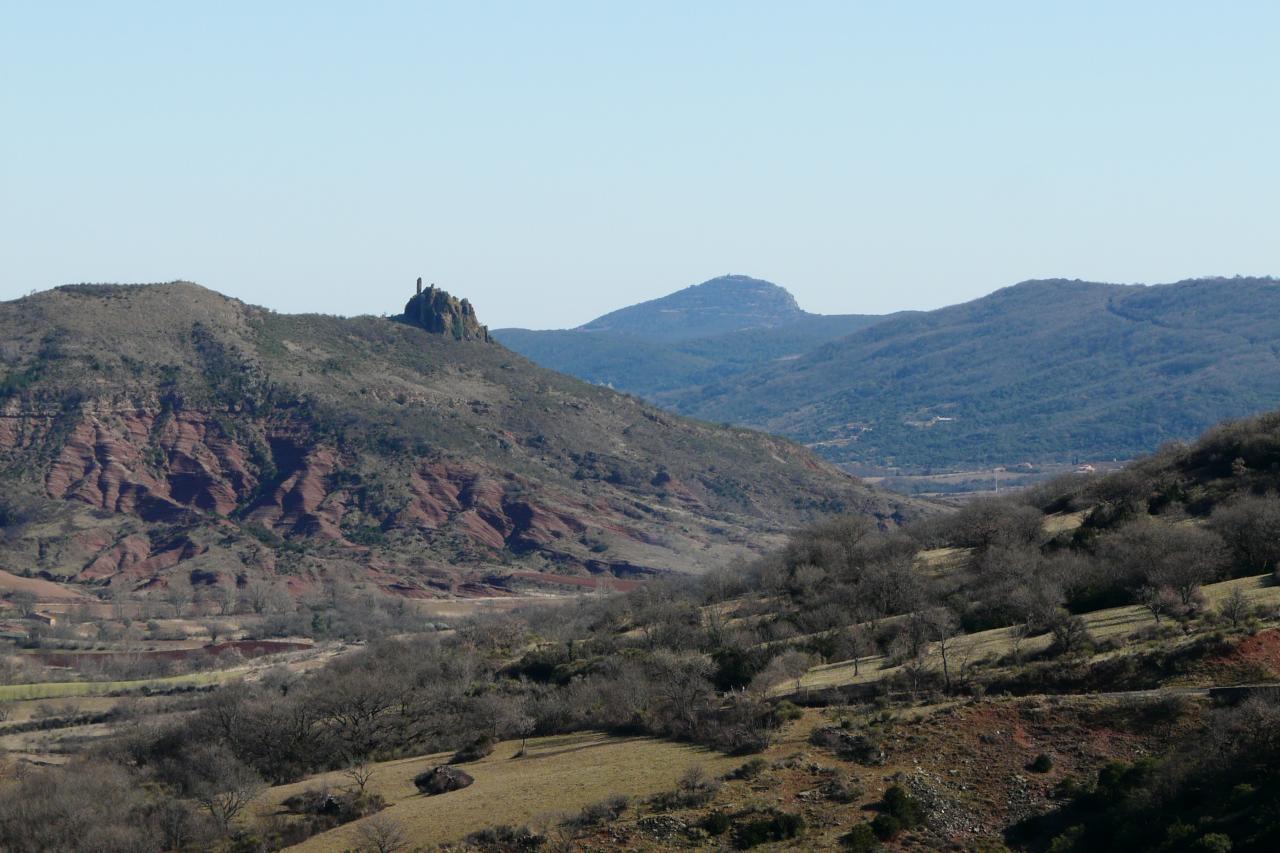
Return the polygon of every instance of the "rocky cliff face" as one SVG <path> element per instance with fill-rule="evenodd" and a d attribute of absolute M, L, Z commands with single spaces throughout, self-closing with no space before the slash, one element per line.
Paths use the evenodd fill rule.
<path fill-rule="evenodd" d="M 456 340 L 475 340 L 485 342 L 490 340 L 487 327 L 479 324 L 474 308 L 466 298 L 458 299 L 432 285 L 424 290 L 420 277 L 417 281 L 417 292 L 408 302 L 400 319 L 433 333 L 452 336 Z"/>
<path fill-rule="evenodd" d="M 339 562 L 367 562 L 371 544 L 383 546 L 382 565 L 406 562 L 410 551 L 429 551 L 431 542 L 448 542 L 452 558 L 478 564 L 526 554 L 553 562 L 560 571 L 616 569 L 625 574 L 648 571 L 645 567 L 597 558 L 580 541 L 589 530 L 641 547 L 652 535 L 628 516 L 629 506 L 611 499 L 589 500 L 495 469 L 479 460 L 416 459 L 403 471 L 402 496 L 386 504 L 370 494 L 373 476 L 355 472 L 369 463 L 284 419 L 238 417 L 230 412 L 140 409 L 37 413 L 11 411 L 0 414 L 0 460 L 13 461 L 34 446 L 53 452 L 40 487 L 46 497 L 73 505 L 60 531 L 74 534 L 50 551 L 50 540 L 26 537 L 27 530 L 12 529 L 0 555 L 16 569 L 39 567 L 86 582 L 135 582 L 199 556 L 206 563 L 226 563 L 225 547 L 243 525 L 269 541 L 309 540 Z"/>

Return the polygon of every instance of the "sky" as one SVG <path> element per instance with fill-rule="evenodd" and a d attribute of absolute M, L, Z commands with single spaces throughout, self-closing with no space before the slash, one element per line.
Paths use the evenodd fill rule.
<path fill-rule="evenodd" d="M 246 3 L 0 2 L 0 299 L 66 283 L 188 280 L 275 310 L 354 314 L 398 313 L 418 276 L 471 300 L 490 327 L 562 328 L 724 273 L 746 273 L 785 285 L 808 311 L 874 313 L 951 305 L 1031 277 L 1155 283 L 1205 275 L 1280 274 L 1280 50 L 1280 4 L 1272 2 L 668 2 Z"/>

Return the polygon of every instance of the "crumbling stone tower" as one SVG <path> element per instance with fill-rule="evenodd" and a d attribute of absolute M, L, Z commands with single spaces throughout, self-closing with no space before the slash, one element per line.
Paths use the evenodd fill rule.
<path fill-rule="evenodd" d="M 479 324 L 474 308 L 467 299 L 457 299 L 432 284 L 423 290 L 423 279 L 419 277 L 416 283 L 416 292 L 406 305 L 404 313 L 400 319 L 436 334 L 449 334 L 457 340 L 475 340 L 485 342 L 491 341 L 487 327 Z"/>

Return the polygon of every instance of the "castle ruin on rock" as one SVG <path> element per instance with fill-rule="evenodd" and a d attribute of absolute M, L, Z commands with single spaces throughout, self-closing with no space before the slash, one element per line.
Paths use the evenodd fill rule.
<path fill-rule="evenodd" d="M 490 341 L 489 330 L 478 322 L 474 308 L 467 299 L 458 299 L 431 284 L 424 291 L 423 280 L 419 277 L 416 284 L 416 293 L 407 303 L 403 314 L 398 319 L 436 334 L 450 335 L 457 340 Z"/>

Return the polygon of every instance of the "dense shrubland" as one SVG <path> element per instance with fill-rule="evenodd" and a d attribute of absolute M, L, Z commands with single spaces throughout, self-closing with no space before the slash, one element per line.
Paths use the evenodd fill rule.
<path fill-rule="evenodd" d="M 1009 832 L 1012 842 L 1059 853 L 1074 851 L 1196 851 L 1217 853 L 1275 850 L 1280 843 L 1280 785 L 1273 772 L 1280 755 L 1280 711 L 1272 701 L 1253 697 L 1237 707 L 1217 709 L 1161 757 L 1105 766 L 1093 779 L 1064 781 L 1057 794 L 1067 805 L 1048 815 L 1026 821 Z"/>

